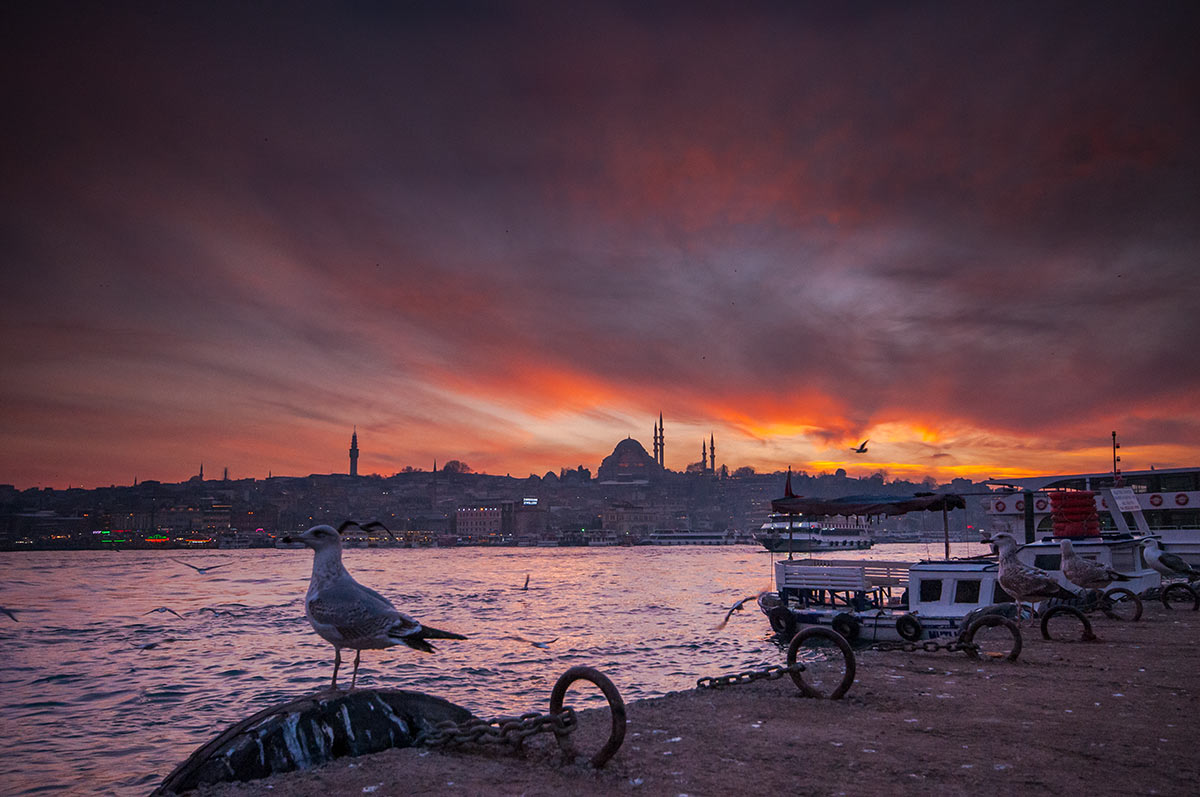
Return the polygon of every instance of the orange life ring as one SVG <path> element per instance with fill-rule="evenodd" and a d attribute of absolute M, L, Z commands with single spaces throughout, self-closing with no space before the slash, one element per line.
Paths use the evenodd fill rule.
<path fill-rule="evenodd" d="M 1024 511 L 1024 500 L 1018 500 L 1015 504 L 1015 511 Z"/>
<path fill-rule="evenodd" d="M 1047 504 L 1045 499 L 1036 499 L 1035 506 L 1038 511 L 1045 511 Z"/>
<path fill-rule="evenodd" d="M 1156 493 L 1151 495 L 1149 499 L 1150 504 L 1156 507 L 1161 505 L 1163 501 L 1162 496 Z"/>
<path fill-rule="evenodd" d="M 1187 494 L 1183 493 L 1177 493 L 1175 497 L 1175 503 L 1180 506 L 1184 506 L 1188 504 L 1189 498 Z"/>
<path fill-rule="evenodd" d="M 1006 505 L 1004 501 L 997 500 L 994 505 L 994 510 L 997 512 L 1004 512 L 1006 509 Z"/>

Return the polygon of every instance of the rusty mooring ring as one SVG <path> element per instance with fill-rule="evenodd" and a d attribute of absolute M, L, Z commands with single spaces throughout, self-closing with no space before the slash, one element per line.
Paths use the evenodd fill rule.
<path fill-rule="evenodd" d="M 627 719 L 626 707 L 617 689 L 610 679 L 592 667 L 579 665 L 571 667 L 556 681 L 551 694 L 549 706 L 550 714 L 557 714 L 562 711 L 564 698 L 568 688 L 577 680 L 586 680 L 599 687 L 607 700 L 611 711 L 612 730 L 609 739 L 602 749 L 590 759 L 590 764 L 597 769 L 603 767 L 621 747 L 626 733 Z M 567 755 L 575 755 L 568 735 L 555 732 L 560 749 Z"/>

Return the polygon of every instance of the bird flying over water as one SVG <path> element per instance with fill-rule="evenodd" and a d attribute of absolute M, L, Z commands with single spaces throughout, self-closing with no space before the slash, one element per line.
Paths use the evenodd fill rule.
<path fill-rule="evenodd" d="M 174 610 L 166 606 L 162 606 L 150 610 L 144 613 L 144 615 L 154 613 L 169 613 L 182 619 L 182 616 Z"/>
<path fill-rule="evenodd" d="M 422 652 L 435 652 L 427 639 L 467 639 L 462 635 L 426 626 L 407 614 L 399 611 L 382 595 L 360 584 L 348 573 L 342 562 L 341 532 L 351 525 L 364 529 L 381 528 L 391 534 L 382 523 L 359 524 L 348 520 L 335 529 L 327 525 L 314 526 L 302 534 L 283 538 L 284 542 L 299 542 L 314 550 L 313 570 L 305 602 L 305 613 L 315 632 L 335 647 L 335 662 L 330 688 L 337 689 L 336 680 L 343 648 L 356 649 L 351 688 L 355 685 L 362 649 L 381 649 L 403 644 Z"/>
<path fill-rule="evenodd" d="M 855 453 L 866 453 L 868 450 L 866 446 L 867 442 L 869 442 L 869 438 L 861 442 L 858 447 L 849 449 Z"/>
<path fill-rule="evenodd" d="M 748 596 L 738 601 L 731 606 L 722 620 L 717 627 L 717 631 L 724 628 L 735 611 L 740 611 L 746 602 L 751 600 L 755 600 L 771 590 L 768 589 L 754 595 Z"/>
<path fill-rule="evenodd" d="M 1019 547 L 1014 537 L 1006 532 L 1000 532 L 983 541 L 991 543 L 997 552 L 999 560 L 998 583 L 1019 604 L 1027 600 L 1031 605 L 1038 600 L 1052 598 L 1076 600 L 1079 596 L 1064 588 L 1057 580 L 1044 570 L 1024 564 L 1017 559 L 1016 553 Z"/>
<path fill-rule="evenodd" d="M 1131 577 L 1098 562 L 1084 558 L 1075 553 L 1070 539 L 1060 539 L 1060 546 L 1062 554 L 1062 568 L 1064 576 L 1072 583 L 1085 589 L 1103 589 L 1114 581 L 1131 581 Z"/>
<path fill-rule="evenodd" d="M 205 574 L 211 570 L 226 566 L 231 563 L 223 563 L 209 566 L 199 567 L 175 558 L 171 557 L 173 561 L 191 568 L 200 574 Z"/>
<path fill-rule="evenodd" d="M 535 641 L 519 635 L 511 635 L 506 638 L 527 643 L 535 647 L 543 649 L 548 649 L 549 645 L 557 641 L 558 637 L 545 641 Z"/>
<path fill-rule="evenodd" d="M 1151 538 L 1143 541 L 1145 560 L 1150 567 L 1168 578 L 1183 576 L 1190 581 L 1200 579 L 1200 572 L 1180 557 L 1172 553 L 1161 550 L 1158 540 Z"/>
<path fill-rule="evenodd" d="M 0 607 L 0 612 L 8 616 L 15 622 L 19 622 L 13 610 L 5 607 Z"/>
<path fill-rule="evenodd" d="M 531 575 L 527 574 L 525 579 L 524 584 L 521 590 L 528 590 L 529 586 L 530 576 Z"/>

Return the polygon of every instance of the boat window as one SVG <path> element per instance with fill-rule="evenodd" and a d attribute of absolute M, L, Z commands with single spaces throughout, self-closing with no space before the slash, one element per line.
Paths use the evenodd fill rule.
<path fill-rule="evenodd" d="M 995 582 L 992 603 L 1011 603 L 1015 602 L 1013 598 L 1006 593 L 998 582 Z"/>
<path fill-rule="evenodd" d="M 1196 473 L 1190 473 L 1164 474 L 1160 474 L 1161 484 L 1161 489 L 1165 492 L 1182 492 L 1195 491 L 1197 487 Z"/>
<path fill-rule="evenodd" d="M 1036 554 L 1034 560 L 1034 567 L 1045 570 L 1052 571 L 1061 569 L 1061 554 L 1048 554 Z"/>
<path fill-rule="evenodd" d="M 923 579 L 920 581 L 919 594 L 920 602 L 936 602 L 941 599 L 942 591 L 942 581 L 934 579 L 927 580 Z"/>
<path fill-rule="evenodd" d="M 954 601 L 956 603 L 979 603 L 981 581 L 977 580 L 960 580 L 956 583 Z"/>

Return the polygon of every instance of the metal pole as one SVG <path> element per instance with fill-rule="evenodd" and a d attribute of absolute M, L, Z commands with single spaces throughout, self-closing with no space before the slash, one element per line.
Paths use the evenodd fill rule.
<path fill-rule="evenodd" d="M 950 542 L 948 524 L 948 510 L 946 502 L 944 500 L 943 502 L 942 510 L 943 514 L 944 536 L 945 556 L 946 561 L 950 559 Z"/>

